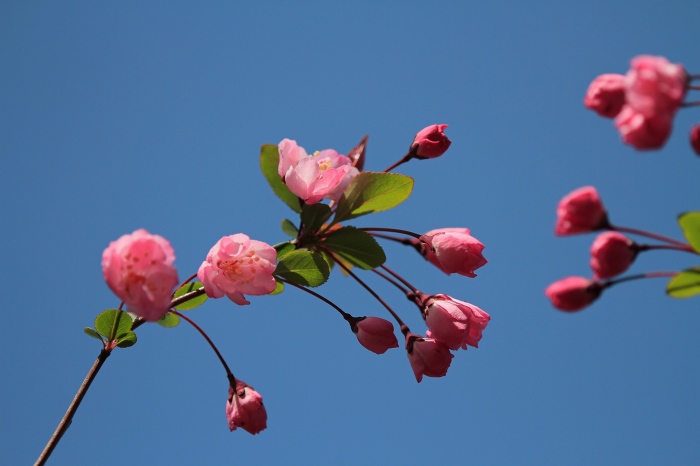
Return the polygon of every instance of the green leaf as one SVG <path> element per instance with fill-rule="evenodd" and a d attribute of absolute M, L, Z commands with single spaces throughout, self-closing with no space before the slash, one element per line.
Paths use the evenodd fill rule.
<path fill-rule="evenodd" d="M 276 295 L 282 293 L 284 290 L 284 283 L 279 281 L 277 281 L 275 290 L 268 294 L 271 295 Z"/>
<path fill-rule="evenodd" d="M 130 332 L 133 321 L 130 315 L 126 312 L 115 309 L 110 309 L 99 314 L 95 320 L 95 328 L 100 334 L 108 339 L 112 338 L 116 339 L 121 336 Z"/>
<path fill-rule="evenodd" d="M 278 260 L 285 255 L 295 249 L 295 245 L 290 242 L 285 242 L 283 243 L 279 243 L 274 246 L 274 247 L 277 252 L 277 258 Z"/>
<path fill-rule="evenodd" d="M 678 222 L 686 238 L 691 246 L 696 252 L 700 252 L 700 212 L 694 211 L 696 212 L 687 212 L 679 215 Z"/>
<path fill-rule="evenodd" d="M 136 343 L 137 339 L 136 335 L 134 332 L 130 331 L 119 339 L 117 341 L 117 346 L 121 348 L 124 348 L 132 346 Z"/>
<path fill-rule="evenodd" d="M 172 328 L 177 326 L 180 322 L 180 318 L 176 315 L 170 312 L 165 313 L 156 323 L 166 328 Z"/>
<path fill-rule="evenodd" d="M 206 294 L 202 294 L 202 295 L 192 298 L 182 303 L 174 308 L 181 311 L 190 310 L 196 308 L 203 304 L 208 298 Z M 183 287 L 178 288 L 174 294 L 173 298 L 177 298 L 193 291 L 203 288 L 203 284 L 199 281 L 196 281 L 185 284 Z"/>
<path fill-rule="evenodd" d="M 301 221 L 305 228 L 309 230 L 318 230 L 330 217 L 332 213 L 330 207 L 325 204 L 313 204 L 311 205 L 303 205 L 301 213 Z"/>
<path fill-rule="evenodd" d="M 282 231 L 289 236 L 295 239 L 298 235 L 298 230 L 297 228 L 292 221 L 288 219 L 284 219 L 281 224 Z"/>
<path fill-rule="evenodd" d="M 681 272 L 667 283 L 666 291 L 669 296 L 676 298 L 686 298 L 691 297 L 700 293 L 700 267 L 695 267 Z"/>
<path fill-rule="evenodd" d="M 414 180 L 410 177 L 404 175 L 389 173 L 362 172 L 355 177 L 342 196 L 339 201 L 334 223 L 372 213 L 390 209 L 400 204 L 408 198 L 413 188 Z"/>
<path fill-rule="evenodd" d="M 367 233 L 352 226 L 347 226 L 334 231 L 324 240 L 322 244 L 333 252 L 340 258 L 362 269 L 371 270 L 385 263 L 386 257 L 382 248 L 372 236 Z"/>
<path fill-rule="evenodd" d="M 104 343 L 104 341 L 100 335 L 94 329 L 86 327 L 85 329 L 84 327 L 84 333 L 91 337 L 92 337 L 101 341 Z"/>
<path fill-rule="evenodd" d="M 275 145 L 266 144 L 261 147 L 260 162 L 262 172 L 275 194 L 293 210 L 298 213 L 301 212 L 301 208 L 298 197 L 289 190 L 282 180 L 278 173 L 279 157 L 278 147 Z"/>
<path fill-rule="evenodd" d="M 320 253 L 304 249 L 300 249 L 288 253 L 281 258 L 275 271 L 275 275 L 279 276 L 294 283 L 304 286 L 315 287 L 324 283 L 328 278 L 330 270 L 326 261 Z"/>

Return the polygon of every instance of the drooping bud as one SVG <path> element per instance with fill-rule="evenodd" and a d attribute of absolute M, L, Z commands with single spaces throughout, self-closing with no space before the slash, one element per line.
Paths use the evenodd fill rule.
<path fill-rule="evenodd" d="M 584 105 L 597 113 L 601 116 L 608 118 L 613 118 L 619 114 L 625 102 L 625 76 L 618 74 L 603 74 L 594 79 L 587 91 L 584 100 Z"/>
<path fill-rule="evenodd" d="M 470 230 L 465 228 L 443 228 L 432 230 L 421 236 L 420 241 L 425 244 L 420 250 L 426 259 L 448 275 L 454 273 L 472 278 L 476 277 L 474 271 L 488 262 L 481 253 L 485 247 L 480 241 L 470 235 Z"/>
<path fill-rule="evenodd" d="M 226 414 L 230 432 L 240 427 L 252 434 L 257 434 L 266 428 L 267 417 L 267 413 L 260 394 L 244 382 L 236 379 L 235 387 L 230 386 L 226 407 Z"/>
<path fill-rule="evenodd" d="M 394 332 L 394 326 L 390 321 L 376 317 L 362 317 L 356 318 L 350 322 L 351 327 L 361 345 L 367 349 L 377 354 L 382 354 L 389 349 L 398 347 L 398 341 Z"/>
<path fill-rule="evenodd" d="M 450 365 L 453 357 L 447 345 L 438 339 L 434 338 L 424 338 L 409 332 L 406 336 L 406 349 L 409 361 L 415 375 L 417 382 L 421 382 L 424 375 L 430 377 L 440 377 L 445 376 Z"/>
<path fill-rule="evenodd" d="M 551 301 L 553 306 L 560 310 L 571 312 L 580 310 L 586 307 L 599 297 L 603 289 L 602 284 L 583 277 L 571 276 L 550 284 L 544 292 Z"/>
<path fill-rule="evenodd" d="M 628 269 L 636 257 L 638 250 L 634 241 L 619 233 L 614 231 L 607 231 L 597 236 L 592 245 L 590 251 L 591 256 L 590 265 L 594 273 L 594 279 L 609 278 L 622 273 Z"/>
<path fill-rule="evenodd" d="M 586 233 L 605 228 L 608 226 L 607 214 L 596 189 L 591 186 L 586 186 L 573 191 L 561 199 L 557 207 L 557 218 L 555 226 L 555 235 L 560 236 L 571 235 L 581 233 Z"/>

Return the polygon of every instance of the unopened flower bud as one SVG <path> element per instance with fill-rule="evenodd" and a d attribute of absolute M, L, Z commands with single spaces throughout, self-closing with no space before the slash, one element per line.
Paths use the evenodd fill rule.
<path fill-rule="evenodd" d="M 550 284 L 544 292 L 551 301 L 553 306 L 563 311 L 577 311 L 583 309 L 599 297 L 603 288 L 601 284 L 583 277 L 571 276 Z"/>
<path fill-rule="evenodd" d="M 486 327 L 490 319 L 488 314 L 475 305 L 455 299 L 445 294 L 440 294 L 427 297 L 424 302 L 422 311 L 427 325 L 430 329 L 430 336 L 438 339 L 446 344 L 452 350 L 467 349 L 467 345 L 477 347 L 482 336 L 482 332 Z"/>
<path fill-rule="evenodd" d="M 662 112 L 649 116 L 638 111 L 629 105 L 625 105 L 622 110 L 615 118 L 615 125 L 619 132 L 624 142 L 638 150 L 646 150 L 657 149 L 663 146 L 670 135 L 672 128 L 673 115 L 666 112 Z"/>
<path fill-rule="evenodd" d="M 625 76 L 618 74 L 603 74 L 594 79 L 587 91 L 584 100 L 584 105 L 597 113 L 601 116 L 609 118 L 614 118 L 621 110 L 625 102 Z"/>
<path fill-rule="evenodd" d="M 691 128 L 690 135 L 690 142 L 691 146 L 697 155 L 700 155 L 700 124 L 696 124 Z"/>
<path fill-rule="evenodd" d="M 444 228 L 432 230 L 421 236 L 420 241 L 426 245 L 420 249 L 426 259 L 448 275 L 454 273 L 472 278 L 476 277 L 475 270 L 486 264 L 487 260 L 483 257 L 482 252 L 485 247 L 480 241 L 470 235 L 470 230 L 465 228 Z"/>
<path fill-rule="evenodd" d="M 376 317 L 360 317 L 351 322 L 351 327 L 361 345 L 373 352 L 377 354 L 382 354 L 389 349 L 398 347 L 398 341 L 394 332 L 394 326 L 390 321 Z"/>
<path fill-rule="evenodd" d="M 444 133 L 444 129 L 449 125 L 443 124 L 435 124 L 425 128 L 418 132 L 414 139 L 413 146 L 416 151 L 415 158 L 421 159 L 432 158 L 436 158 L 445 153 L 451 144 L 451 142 Z"/>
<path fill-rule="evenodd" d="M 561 199 L 557 207 L 557 218 L 555 226 L 555 235 L 560 236 L 582 233 L 586 233 L 605 228 L 608 224 L 606 212 L 596 189 L 591 186 L 586 186 L 573 191 Z"/>
<path fill-rule="evenodd" d="M 257 391 L 240 380 L 236 380 L 235 387 L 230 387 L 226 407 L 226 414 L 229 427 L 231 431 L 235 430 L 240 427 L 252 434 L 257 434 L 266 428 L 267 416 L 266 410 L 263 404 L 262 397 Z"/>
<path fill-rule="evenodd" d="M 447 345 L 438 339 L 434 338 L 424 338 L 412 333 L 408 333 L 406 337 L 406 348 L 409 361 L 415 375 L 417 382 L 421 382 L 424 375 L 430 377 L 440 377 L 445 376 L 450 365 L 453 357 Z"/>
<path fill-rule="evenodd" d="M 609 278 L 622 273 L 628 269 L 636 257 L 637 251 L 635 243 L 624 235 L 614 231 L 607 231 L 597 236 L 592 245 L 590 251 L 591 256 L 590 265 L 594 273 L 594 279 Z"/>

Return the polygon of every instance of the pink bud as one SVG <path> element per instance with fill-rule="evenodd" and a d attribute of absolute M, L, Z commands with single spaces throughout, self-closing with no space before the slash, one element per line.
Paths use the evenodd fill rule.
<path fill-rule="evenodd" d="M 229 427 L 231 431 L 235 430 L 240 427 L 252 434 L 257 434 L 266 428 L 267 416 L 266 410 L 263 404 L 262 397 L 257 391 L 240 380 L 236 380 L 236 387 L 230 387 L 226 407 L 226 414 Z"/>
<path fill-rule="evenodd" d="M 678 108 L 682 103 L 687 87 L 688 77 L 682 64 L 671 64 L 666 58 L 659 56 L 641 55 L 631 59 L 631 67 L 626 76 L 626 103 L 637 112 L 649 118 L 661 116 L 672 118 Z"/>
<path fill-rule="evenodd" d="M 697 155 L 700 155 L 700 124 L 697 124 L 691 128 L 690 135 L 690 142 L 691 146 Z"/>
<path fill-rule="evenodd" d="M 274 248 L 263 242 L 249 239 L 247 235 L 241 233 L 221 238 L 211 249 L 198 271 L 197 276 L 204 286 L 207 296 L 214 298 L 219 298 L 225 295 L 235 303 L 241 305 L 250 304 L 243 295 L 265 295 L 274 291 L 276 284 L 273 274 L 276 267 L 277 254 Z"/>
<path fill-rule="evenodd" d="M 639 112 L 629 105 L 625 105 L 622 110 L 615 119 L 615 125 L 619 132 L 624 142 L 638 150 L 646 150 L 657 149 L 663 146 L 670 135 L 672 128 L 673 115 L 669 113 L 660 112 L 651 116 L 644 115 L 643 113 Z"/>
<path fill-rule="evenodd" d="M 447 345 L 438 339 L 434 338 L 423 338 L 409 332 L 406 337 L 406 349 L 410 363 L 417 381 L 420 383 L 424 375 L 430 377 L 440 377 L 445 376 L 450 365 L 453 357 Z"/>
<path fill-rule="evenodd" d="M 564 311 L 577 311 L 583 309 L 598 298 L 602 291 L 602 286 L 597 282 L 582 277 L 572 276 L 560 280 L 549 285 L 544 292 L 551 301 L 553 306 Z"/>
<path fill-rule="evenodd" d="M 597 113 L 601 116 L 609 118 L 614 118 L 620 111 L 625 103 L 625 76 L 618 74 L 604 74 L 597 77 L 590 85 L 584 99 L 584 105 Z"/>
<path fill-rule="evenodd" d="M 442 228 L 429 231 L 419 239 L 426 245 L 421 250 L 425 258 L 447 274 L 455 273 L 472 278 L 476 277 L 475 270 L 486 264 L 487 260 L 483 257 L 482 252 L 485 247 L 480 241 L 470 235 L 470 230 L 465 228 Z"/>
<path fill-rule="evenodd" d="M 179 282 L 177 271 L 173 264 L 175 257 L 173 249 L 169 242 L 161 236 L 151 234 L 142 228 L 130 234 L 124 235 L 109 245 L 104 251 L 102 257 L 102 268 L 104 277 L 108 286 L 127 306 L 128 311 L 148 321 L 156 321 L 169 310 L 173 289 Z"/>
<path fill-rule="evenodd" d="M 420 159 L 435 158 L 440 156 L 445 153 L 451 144 L 451 142 L 444 133 L 444 129 L 449 125 L 443 124 L 435 124 L 425 128 L 418 132 L 414 139 L 413 145 L 416 149 L 416 158 Z"/>
<path fill-rule="evenodd" d="M 575 190 L 564 197 L 559 203 L 557 207 L 557 218 L 555 226 L 555 235 L 560 236 L 591 232 L 599 229 L 606 228 L 608 224 L 606 212 L 596 189 L 591 186 L 586 186 Z"/>
<path fill-rule="evenodd" d="M 357 319 L 354 326 L 351 324 L 360 344 L 369 350 L 377 354 L 382 354 L 389 349 L 398 347 L 398 341 L 394 332 L 394 328 L 392 323 L 384 319 L 376 317 L 363 317 Z"/>
<path fill-rule="evenodd" d="M 430 329 L 430 336 L 438 339 L 452 350 L 456 350 L 460 348 L 467 349 L 467 345 L 477 347 L 482 336 L 482 332 L 486 327 L 490 319 L 489 315 L 478 307 L 469 303 L 455 299 L 447 295 L 439 294 L 428 297 L 424 302 L 423 311 L 425 321 Z"/>
<path fill-rule="evenodd" d="M 614 231 L 609 231 L 599 234 L 594 241 L 590 250 L 591 255 L 590 266 L 594 272 L 594 279 L 609 278 L 622 273 L 627 270 L 634 260 L 637 253 L 637 249 L 635 243 L 624 235 Z"/>

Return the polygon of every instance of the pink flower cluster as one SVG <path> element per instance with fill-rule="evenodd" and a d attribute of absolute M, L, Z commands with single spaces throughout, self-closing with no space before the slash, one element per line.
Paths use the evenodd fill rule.
<path fill-rule="evenodd" d="M 689 78 L 683 65 L 670 63 L 665 57 L 642 55 L 632 59 L 630 69 L 625 76 L 616 74 L 605 74 L 598 77 L 591 83 L 584 99 L 584 105 L 604 117 L 615 118 L 615 125 L 620 133 L 624 142 L 640 150 L 656 149 L 664 145 L 670 134 L 675 114 L 682 103 L 689 84 Z"/>

